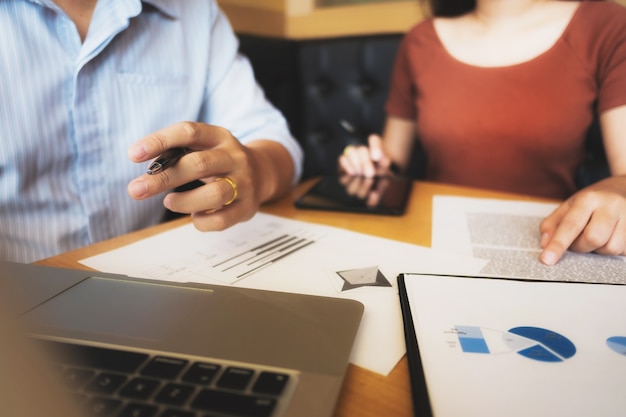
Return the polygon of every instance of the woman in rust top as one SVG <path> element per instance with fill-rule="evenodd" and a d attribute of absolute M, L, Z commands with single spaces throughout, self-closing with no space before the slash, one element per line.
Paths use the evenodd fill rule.
<path fill-rule="evenodd" d="M 421 22 L 406 34 L 398 53 L 386 110 L 388 115 L 383 137 L 371 134 L 368 147 L 348 147 L 340 159 L 340 166 L 347 174 L 372 176 L 388 168 L 392 163 L 402 168 L 408 167 L 414 139 L 418 138 L 428 157 L 427 176 L 428 180 L 508 191 L 567 200 L 541 224 L 542 263 L 555 264 L 569 247 L 573 251 L 618 255 L 626 255 L 626 7 L 610 2 L 582 2 L 535 0 L 433 0 L 430 5 L 435 17 Z M 612 176 L 577 192 L 574 173 L 585 157 L 584 140 L 595 115 L 599 118 Z"/>

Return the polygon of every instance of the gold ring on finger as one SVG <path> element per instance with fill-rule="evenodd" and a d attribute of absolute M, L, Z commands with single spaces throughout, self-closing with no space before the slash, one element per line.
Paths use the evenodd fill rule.
<path fill-rule="evenodd" d="M 233 191 L 233 197 L 225 203 L 224 202 L 224 206 L 227 206 L 233 203 L 236 199 L 238 195 L 238 188 L 236 184 L 233 180 L 228 177 L 219 177 L 215 179 L 216 183 L 218 181 L 226 181 L 231 187 Z"/>

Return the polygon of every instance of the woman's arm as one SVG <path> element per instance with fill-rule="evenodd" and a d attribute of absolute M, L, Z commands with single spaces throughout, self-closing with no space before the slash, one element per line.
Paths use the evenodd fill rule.
<path fill-rule="evenodd" d="M 626 255 L 626 105 L 604 112 L 600 117 L 600 121 L 605 149 L 612 177 L 604 179 L 577 192 L 563 203 L 543 221 L 540 228 L 542 250 L 541 261 L 549 265 L 556 264 L 568 248 L 576 252 L 594 252 L 607 255 Z"/>

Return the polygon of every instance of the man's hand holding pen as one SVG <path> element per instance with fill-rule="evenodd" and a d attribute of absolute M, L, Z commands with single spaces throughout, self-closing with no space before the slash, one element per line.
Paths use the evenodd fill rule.
<path fill-rule="evenodd" d="M 191 152 L 191 150 L 187 148 L 172 148 L 167 150 L 158 157 L 152 162 L 150 164 L 147 170 L 147 174 L 152 175 L 157 174 L 162 171 L 177 163 L 179 159 L 186 154 Z"/>
<path fill-rule="evenodd" d="M 267 154 L 281 152 L 280 145 L 261 140 L 244 147 L 228 130 L 216 126 L 192 122 L 181 122 L 148 135 L 131 146 L 127 152 L 131 161 L 138 163 L 152 162 L 148 167 L 148 172 L 130 182 L 128 186 L 128 193 L 133 199 L 141 200 L 156 196 L 198 179 L 205 184 L 188 191 L 167 193 L 163 201 L 164 206 L 171 211 L 181 213 L 190 213 L 196 228 L 203 231 L 221 230 L 252 217 L 262 202 L 272 197 L 276 190 L 266 184 L 261 172 L 265 166 L 272 163 Z M 263 152 L 256 147 L 264 147 Z M 266 176 L 270 176 L 272 172 L 267 172 Z"/>

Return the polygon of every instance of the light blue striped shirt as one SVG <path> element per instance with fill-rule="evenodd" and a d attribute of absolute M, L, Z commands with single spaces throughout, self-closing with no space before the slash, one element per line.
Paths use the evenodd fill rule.
<path fill-rule="evenodd" d="M 99 0 L 86 38 L 83 44 L 73 23 L 51 0 L 0 0 L 0 259 L 29 262 L 158 223 L 163 215 L 162 197 L 136 202 L 126 192 L 128 181 L 144 173 L 147 166 L 130 162 L 126 156 L 129 145 L 149 133 L 179 121 L 196 120 L 225 127 L 244 143 L 261 138 L 273 139 L 283 144 L 292 156 L 296 167 L 295 183 L 301 174 L 302 150 L 290 135 L 285 120 L 265 99 L 261 90 L 256 84 L 248 61 L 237 54 L 238 43 L 227 20 L 212 0 Z"/>

